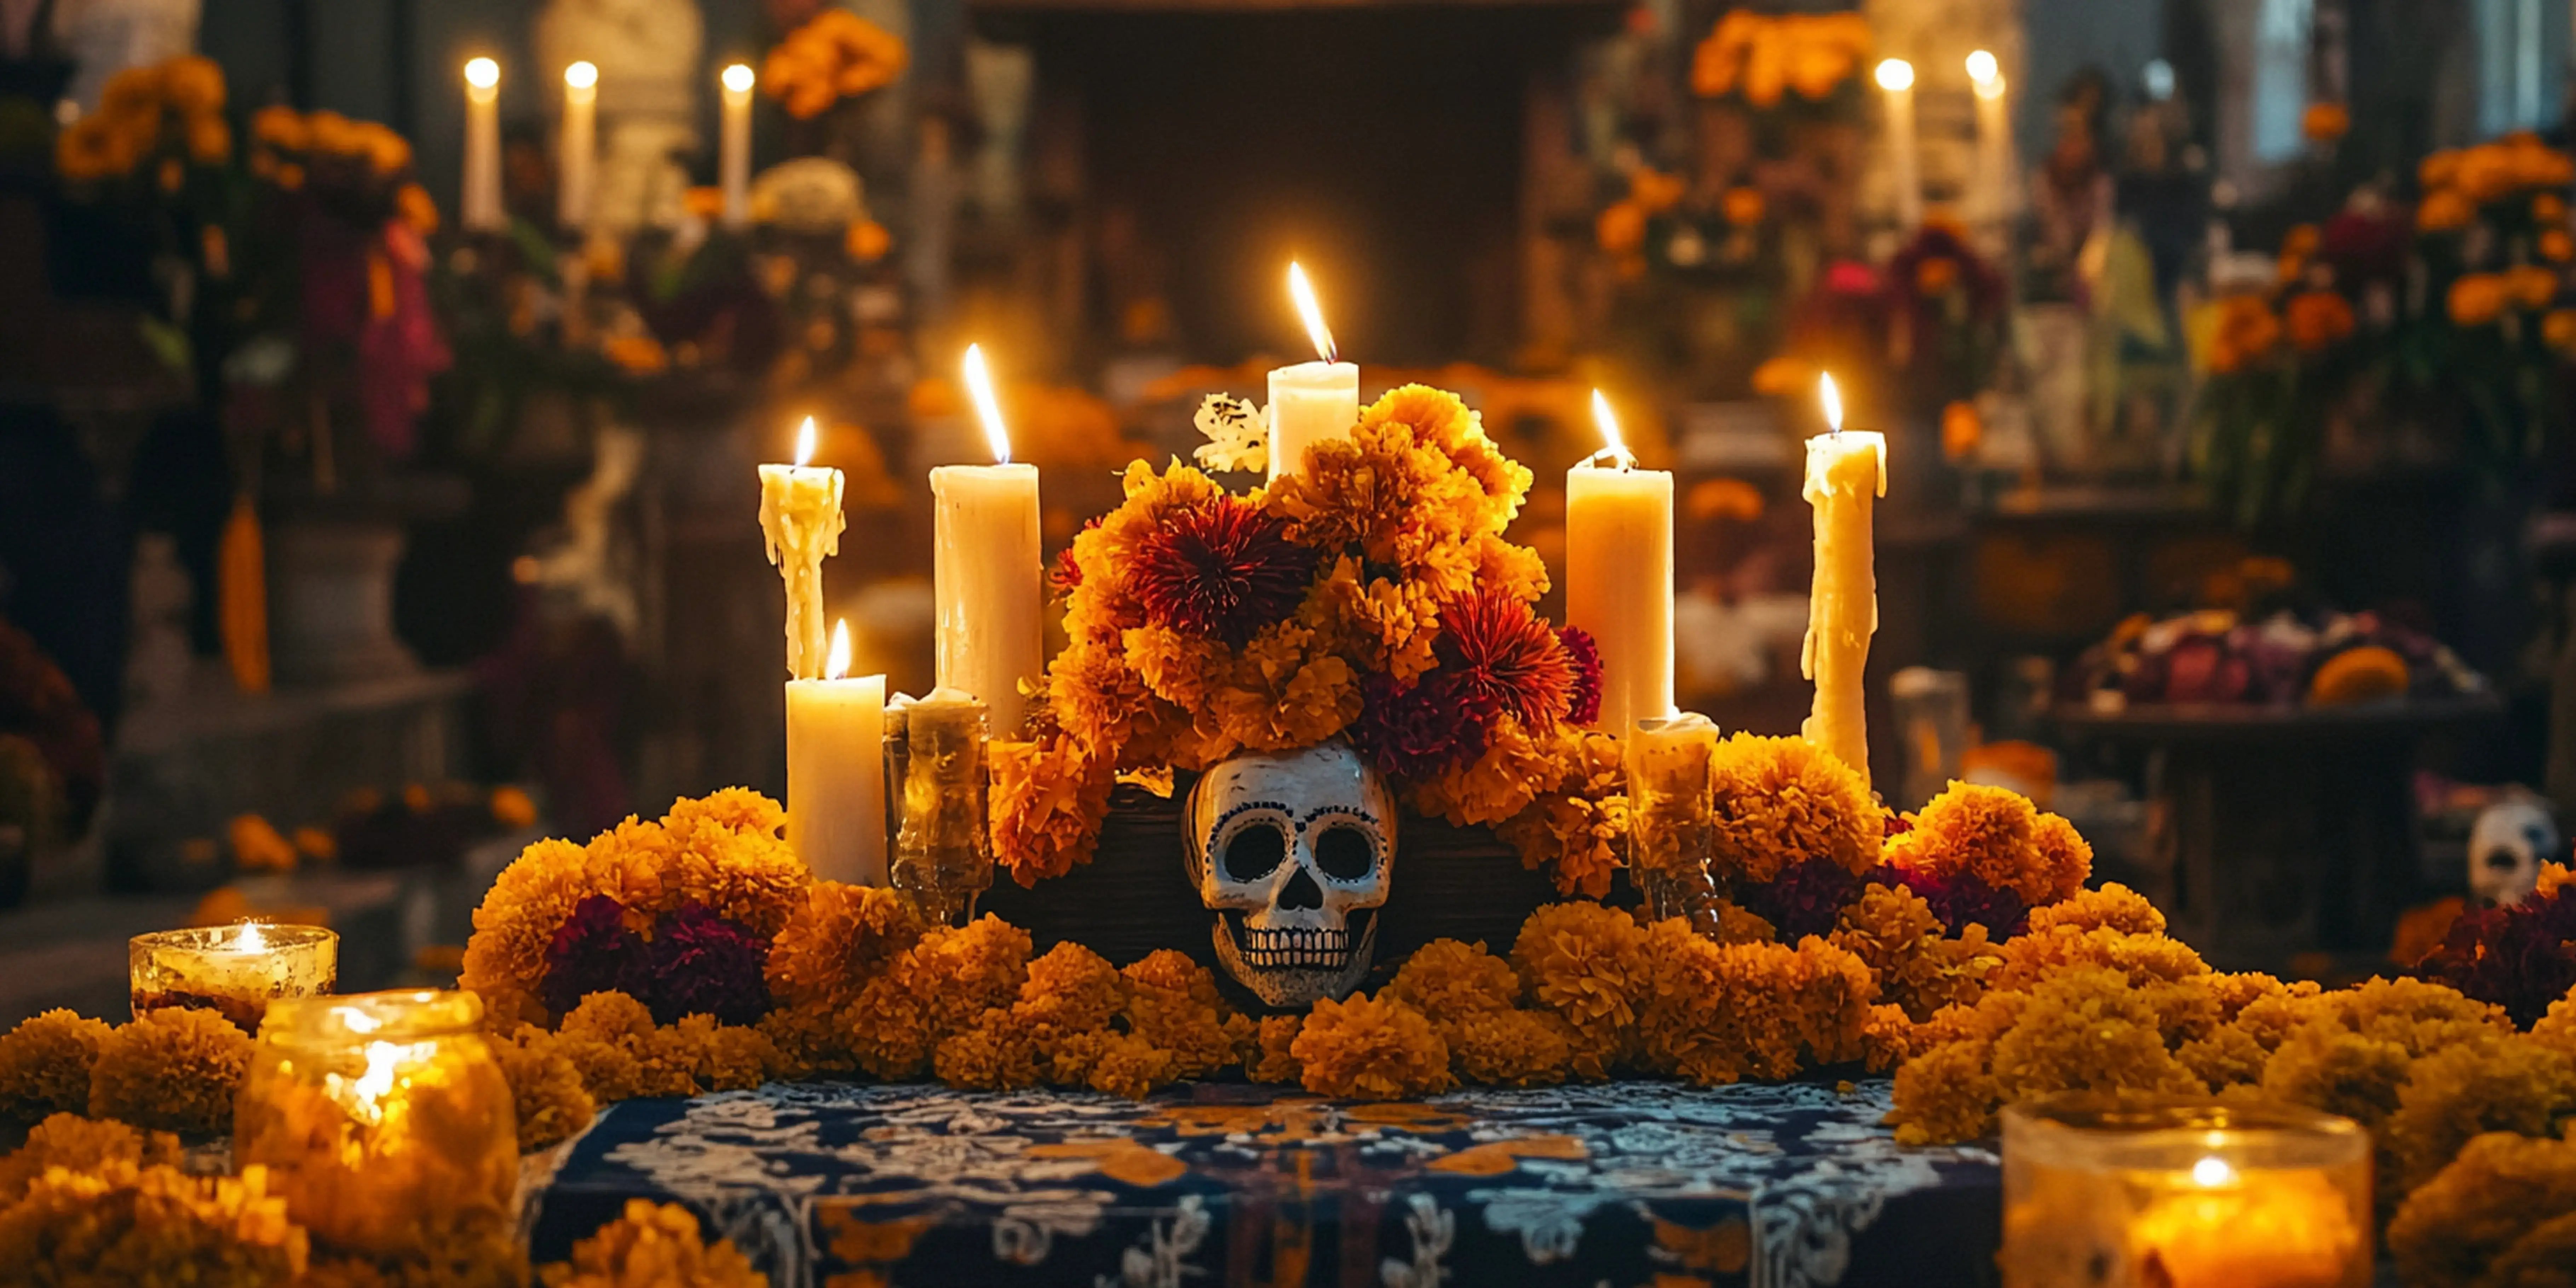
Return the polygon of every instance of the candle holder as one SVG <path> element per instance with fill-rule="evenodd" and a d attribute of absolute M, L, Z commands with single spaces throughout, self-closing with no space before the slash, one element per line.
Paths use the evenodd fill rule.
<path fill-rule="evenodd" d="M 462 1235 L 510 1228 L 518 1164 L 513 1094 L 480 1031 L 483 1003 L 471 992 L 422 990 L 280 1000 L 272 1006 L 237 1105 L 233 1156 L 237 1166 L 265 1165 L 292 1218 L 329 1248 L 375 1255 L 428 1253 Z"/>
<path fill-rule="evenodd" d="M 2059 1285 L 2155 1284 L 2175 1288 L 2365 1288 L 2371 1282 L 2372 1212 L 2369 1135 L 2351 1120 L 2297 1108 L 2245 1108 L 2206 1100 L 2071 1093 L 2005 1109 L 2003 1116 L 2005 1218 L 2001 1262 L 2006 1288 L 2055 1288 Z"/>
<path fill-rule="evenodd" d="M 130 1006 L 133 1016 L 168 1007 L 191 1007 L 219 1012 L 247 1033 L 258 1032 L 273 1000 L 329 994 L 336 985 L 338 935 L 323 927 L 246 922 L 227 926 L 186 928 L 134 936 L 129 942 Z"/>
<path fill-rule="evenodd" d="M 992 883 L 993 869 L 987 810 L 986 703 L 951 690 L 940 690 L 924 699 L 905 704 L 888 714 L 889 751 L 888 762 L 900 775 L 901 818 L 891 866 L 891 882 L 926 919 L 942 924 L 959 924 L 972 916 L 975 902 Z"/>
<path fill-rule="evenodd" d="M 1695 931 L 1713 938 L 1718 935 L 1717 894 L 1710 868 L 1717 844 L 1711 787 L 1717 729 L 1706 716 L 1687 714 L 1637 721 L 1628 751 L 1631 810 L 1630 866 L 1650 919 L 1658 921 L 1678 917 L 1689 921 Z"/>

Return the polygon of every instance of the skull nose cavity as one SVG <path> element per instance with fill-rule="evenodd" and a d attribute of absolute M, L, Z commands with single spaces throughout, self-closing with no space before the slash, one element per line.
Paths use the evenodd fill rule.
<path fill-rule="evenodd" d="M 1292 873 L 1277 897 L 1276 907 L 1282 910 L 1303 910 L 1320 908 L 1323 904 L 1323 891 L 1302 865 Z"/>
<path fill-rule="evenodd" d="M 1265 821 L 1248 823 L 1224 842 L 1220 863 L 1225 875 L 1234 881 L 1245 882 L 1257 880 L 1272 873 L 1286 857 L 1286 834 L 1276 823 Z"/>

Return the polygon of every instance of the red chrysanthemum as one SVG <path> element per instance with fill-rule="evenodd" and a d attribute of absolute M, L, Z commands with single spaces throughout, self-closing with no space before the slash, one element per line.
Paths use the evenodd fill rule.
<path fill-rule="evenodd" d="M 1219 639 L 1238 648 L 1260 630 L 1286 617 L 1302 599 L 1314 572 L 1315 552 L 1286 538 L 1286 521 L 1268 516 L 1254 503 L 1228 495 L 1206 506 L 1177 513 L 1138 543 L 1129 576 L 1130 586 L 1152 623 L 1188 634 Z"/>
<path fill-rule="evenodd" d="M 1487 589 L 1450 603 L 1441 609 L 1440 621 L 1444 629 L 1435 646 L 1440 661 L 1439 670 L 1453 676 L 1457 691 L 1513 714 L 1527 730 L 1542 730 L 1567 718 L 1573 706 L 1579 671 L 1566 646 L 1545 620 L 1538 617 L 1529 604 L 1504 591 Z"/>
<path fill-rule="evenodd" d="M 1501 708 L 1489 695 L 1465 690 L 1454 673 L 1435 670 L 1407 689 L 1386 675 L 1370 675 L 1364 683 L 1361 713 L 1349 728 L 1354 744 L 1384 776 L 1420 781 L 1434 778 L 1460 761 L 1482 753 L 1488 731 Z"/>
<path fill-rule="evenodd" d="M 1557 635 L 1574 669 L 1575 677 L 1568 711 L 1565 718 L 1570 724 L 1589 725 L 1597 719 L 1601 702 L 1603 667 L 1596 642 L 1584 629 L 1567 626 L 1558 628 Z"/>

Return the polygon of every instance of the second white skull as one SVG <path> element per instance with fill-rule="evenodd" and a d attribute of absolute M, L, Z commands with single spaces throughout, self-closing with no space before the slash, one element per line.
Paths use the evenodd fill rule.
<path fill-rule="evenodd" d="M 1382 778 L 1347 744 L 1333 742 L 1295 752 L 1238 754 L 1207 771 L 1192 790 L 1185 822 L 1191 873 L 1206 906 L 1217 914 L 1212 931 L 1217 956 L 1228 974 L 1273 1008 L 1305 1008 L 1322 997 L 1341 998 L 1359 984 L 1373 964 L 1377 911 L 1388 899 L 1394 846 L 1394 802 Z"/>

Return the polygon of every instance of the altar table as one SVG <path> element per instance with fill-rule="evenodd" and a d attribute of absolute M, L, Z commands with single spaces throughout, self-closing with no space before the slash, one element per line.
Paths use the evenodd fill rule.
<path fill-rule="evenodd" d="M 526 1218 L 536 1261 L 553 1261 L 636 1196 L 688 1204 L 710 1236 L 727 1236 L 782 1288 L 897 1288 L 936 1285 L 1080 1285 L 1084 1288 L 1328 1285 L 1356 1288 L 1745 1285 L 1749 1288 L 1991 1285 L 2000 1226 L 2000 1171 L 1990 1147 L 1898 1149 L 1884 1125 L 1891 1084 L 1873 1081 L 1698 1088 L 1648 1081 L 1514 1091 L 1483 1088 L 1415 1103 L 1353 1104 L 1238 1083 L 1183 1086 L 1143 1102 L 1071 1092 L 970 1093 L 923 1085 L 775 1084 L 753 1091 L 621 1103 L 531 1169 Z"/>

